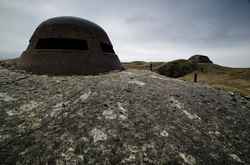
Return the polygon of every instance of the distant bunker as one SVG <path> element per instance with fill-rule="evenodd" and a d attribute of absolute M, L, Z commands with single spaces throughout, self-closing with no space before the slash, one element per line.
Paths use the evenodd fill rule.
<path fill-rule="evenodd" d="M 119 59 L 114 50 L 111 42 L 106 32 L 98 25 L 84 19 L 75 17 L 55 17 L 42 22 L 36 29 L 31 38 L 27 49 L 22 53 L 20 62 L 23 69 L 39 74 L 82 74 L 86 75 L 91 74 L 97 74 L 107 72 L 114 70 L 121 70 L 122 66 Z"/>

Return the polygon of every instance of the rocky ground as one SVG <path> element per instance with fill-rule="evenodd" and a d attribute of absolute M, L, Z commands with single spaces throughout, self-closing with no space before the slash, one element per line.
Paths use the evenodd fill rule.
<path fill-rule="evenodd" d="M 184 164 L 188 165 L 243 164 L 250 164 L 250 101 L 246 98 L 236 94 L 214 89 L 208 86 L 168 78 L 149 71 L 128 70 L 126 71 L 96 76 L 57 76 L 33 75 L 19 71 L 12 71 L 0 66 L 0 164 L 38 164 L 58 165 L 99 164 L 166 164 L 179 165 Z"/>

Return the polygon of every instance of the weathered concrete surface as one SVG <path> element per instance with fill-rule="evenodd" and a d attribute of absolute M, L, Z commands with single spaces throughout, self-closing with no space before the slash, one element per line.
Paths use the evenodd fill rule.
<path fill-rule="evenodd" d="M 0 164 L 113 164 L 185 164 L 189 165 L 200 164 L 250 164 L 250 101 L 235 94 L 228 93 L 208 87 L 168 78 L 159 75 L 148 71 L 139 71 L 133 70 L 97 76 L 60 76 L 32 75 L 8 70 L 0 67 Z"/>
<path fill-rule="evenodd" d="M 108 72 L 114 70 L 123 70 L 122 66 L 118 57 L 115 53 L 111 42 L 107 34 L 101 26 L 89 21 L 78 17 L 65 16 L 61 17 L 57 17 L 51 18 L 41 23 L 36 29 L 31 37 L 28 47 L 22 54 L 19 61 L 19 65 L 24 69 L 31 72 L 40 74 L 48 73 L 46 74 L 69 75 L 75 74 L 86 75 L 90 75 Z M 102 44 L 108 45 L 111 50 L 107 51 L 103 50 Z M 80 48 L 68 48 L 66 47 L 71 44 L 80 46 Z M 71 40 L 65 43 L 60 42 L 62 39 Z M 47 41 L 42 44 L 38 43 L 44 39 Z M 52 40 L 49 44 L 47 39 Z M 76 43 L 72 42 L 74 41 L 79 41 Z M 86 46 L 83 45 L 86 41 Z M 59 48 L 58 45 L 62 45 Z"/>

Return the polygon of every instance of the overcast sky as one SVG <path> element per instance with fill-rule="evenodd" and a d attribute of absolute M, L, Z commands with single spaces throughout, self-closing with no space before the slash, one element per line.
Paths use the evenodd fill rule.
<path fill-rule="evenodd" d="M 194 54 L 203 54 L 209 56 L 211 60 L 218 64 L 235 67 L 250 67 L 250 0 L 51 0 L 47 1 L 43 0 L 0 0 L 0 59 L 20 56 L 21 52 L 25 50 L 28 44 L 29 39 L 36 27 L 43 21 L 49 18 L 57 16 L 78 16 L 92 21 L 100 25 L 106 30 L 121 61 L 133 61 L 137 60 L 148 61 L 168 61 L 181 58 L 187 58 Z"/>

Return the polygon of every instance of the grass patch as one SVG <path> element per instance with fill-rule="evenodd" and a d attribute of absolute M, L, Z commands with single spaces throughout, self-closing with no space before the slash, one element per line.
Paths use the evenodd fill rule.
<path fill-rule="evenodd" d="M 242 95 L 246 96 L 250 96 L 250 68 L 232 68 L 224 67 L 212 64 L 199 64 L 198 77 L 198 82 L 201 83 L 205 83 L 210 85 L 216 88 L 223 89 L 227 91 L 239 92 Z M 193 77 L 194 73 L 190 73 L 186 75 L 180 78 L 180 79 L 189 81 L 193 81 Z"/>
<path fill-rule="evenodd" d="M 198 83 L 208 84 L 214 87 L 214 88 L 223 89 L 223 90 L 237 92 L 244 96 L 250 96 L 250 68 L 234 68 L 226 67 L 214 64 L 199 63 L 195 66 L 187 60 L 177 60 L 170 62 L 166 63 L 162 62 L 153 62 L 153 71 L 157 72 L 163 75 L 171 77 L 178 77 L 183 80 L 189 81 L 193 81 L 194 70 L 198 73 Z M 136 61 L 129 63 L 123 63 L 123 66 L 127 69 L 139 69 L 150 70 L 150 63 L 142 61 Z"/>
<path fill-rule="evenodd" d="M 138 61 L 134 61 L 132 62 L 122 63 L 122 64 L 125 68 L 126 69 L 131 69 L 146 70 L 150 70 L 150 62 Z M 152 62 L 153 70 L 156 68 L 157 68 L 161 65 L 165 63 L 164 62 Z"/>

